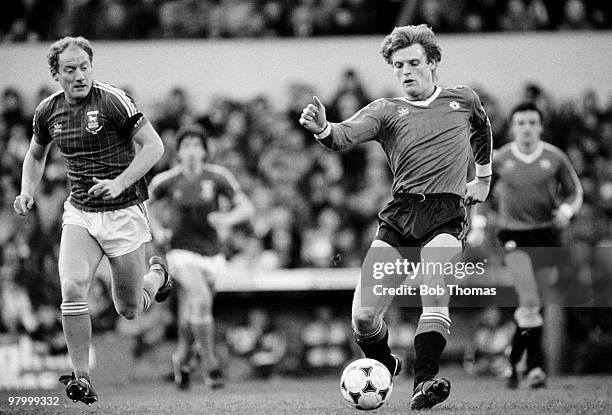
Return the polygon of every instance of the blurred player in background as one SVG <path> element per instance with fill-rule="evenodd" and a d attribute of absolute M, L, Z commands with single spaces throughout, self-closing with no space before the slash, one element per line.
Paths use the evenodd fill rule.
<path fill-rule="evenodd" d="M 422 261 L 430 263 L 456 262 L 461 256 L 466 228 L 466 205 L 484 201 L 488 193 L 491 173 L 490 161 L 492 141 L 490 124 L 478 97 L 472 89 L 466 87 L 442 88 L 436 85 L 436 70 L 441 59 L 441 50 L 432 30 L 425 25 L 397 27 L 382 43 L 381 54 L 391 66 L 405 93 L 403 97 L 376 100 L 360 110 L 353 117 L 340 123 L 327 122 L 325 108 L 317 97 L 302 111 L 300 124 L 313 133 L 320 144 L 334 151 L 372 140 L 378 141 L 384 150 L 393 175 L 393 199 L 379 214 L 378 231 L 364 262 L 384 261 L 388 258 L 372 258 L 379 255 L 400 258 L 402 254 L 396 248 L 413 247 L 418 248 Z M 445 346 L 450 327 L 448 291 L 439 296 L 422 296 L 423 309 L 417 326 L 414 343 L 416 352 L 414 390 L 411 402 L 411 409 L 428 409 L 445 400 L 450 394 L 450 380 L 436 377 L 441 354 Z M 380 361 L 396 376 L 401 368 L 399 359 L 390 353 L 387 328 L 382 318 L 393 296 L 378 296 L 376 306 L 368 307 L 362 305 L 362 283 L 361 279 L 355 291 L 352 310 L 352 323 L 356 341 L 366 356 Z M 475 142 L 476 179 L 466 184 L 467 170 L 470 157 L 470 137 Z M 428 275 L 425 284 L 445 286 L 444 275 Z"/>
<path fill-rule="evenodd" d="M 583 192 L 577 175 L 568 157 L 558 148 L 541 140 L 543 125 L 542 111 L 532 102 L 524 102 L 515 107 L 510 113 L 510 129 L 514 141 L 500 148 L 494 155 L 493 164 L 494 199 L 497 210 L 496 226 L 499 230 L 498 237 L 506 251 L 505 262 L 514 280 L 520 304 L 514 315 L 516 330 L 513 337 L 510 358 L 511 370 L 507 378 L 507 387 L 518 388 L 519 379 L 516 367 L 526 349 L 527 355 L 527 378 L 529 385 L 534 388 L 545 386 L 544 355 L 542 344 L 543 319 L 541 311 L 543 297 L 555 264 L 568 255 L 560 250 L 549 252 L 540 251 L 538 255 L 519 249 L 538 247 L 554 248 L 562 246 L 561 230 L 568 226 L 570 220 L 582 206 Z M 470 238 L 471 243 L 480 244 L 484 238 L 484 227 L 487 221 L 480 207 L 475 213 Z"/>
<path fill-rule="evenodd" d="M 151 184 L 151 204 L 153 233 L 157 244 L 164 246 L 168 251 L 166 256 L 169 267 L 179 286 L 179 311 L 178 316 L 179 336 L 177 348 L 172 357 L 175 382 L 180 389 L 189 388 L 194 358 L 199 353 L 208 372 L 207 381 L 212 388 L 222 387 L 222 375 L 214 350 L 214 322 L 212 313 L 215 278 L 225 270 L 225 258 L 222 252 L 219 234 L 227 235 L 234 225 L 247 221 L 254 212 L 253 205 L 241 189 L 233 175 L 225 168 L 204 162 L 209 153 L 207 135 L 203 129 L 197 126 L 188 126 L 178 132 L 176 141 L 178 162 L 177 166 L 154 177 Z M 154 205 L 163 201 L 169 207 L 170 217 L 164 220 L 162 211 Z M 231 210 L 221 211 L 221 204 L 223 197 L 232 205 Z"/>
<path fill-rule="evenodd" d="M 63 328 L 74 372 L 60 378 L 70 399 L 90 404 L 98 400 L 89 378 L 89 353 L 91 337 L 91 323 L 87 298 L 93 276 L 103 256 L 108 257 L 112 272 L 112 295 L 117 312 L 126 319 L 133 319 L 150 306 L 153 297 L 159 302 L 167 299 L 173 284 L 159 257 L 152 257 L 147 268 L 145 257 L 145 245 L 151 238 L 144 201 L 148 198 L 147 186 L 143 177 L 165 152 L 160 137 L 129 96 L 119 89 L 93 79 L 93 52 L 89 41 L 82 37 L 66 37 L 55 42 L 50 48 L 47 58 L 51 73 L 62 89 L 42 101 L 34 113 L 33 136 L 23 164 L 21 193 L 14 202 L 14 210 L 25 216 L 34 205 L 34 195 L 41 180 L 51 143 L 56 142 L 66 160 L 71 191 L 64 205 L 63 224 L 59 256 L 59 270 L 62 294 L 61 312 Z"/>

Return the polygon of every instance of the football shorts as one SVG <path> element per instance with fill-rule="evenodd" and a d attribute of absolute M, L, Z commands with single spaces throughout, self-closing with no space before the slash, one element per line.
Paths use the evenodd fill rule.
<path fill-rule="evenodd" d="M 107 257 L 112 258 L 121 256 L 134 251 L 143 244 L 151 240 L 151 235 L 146 207 L 141 203 L 120 209 L 102 212 L 90 212 L 81 210 L 72 205 L 68 199 L 64 203 L 64 209 L 62 226 L 73 225 L 85 228 L 92 237 L 97 241 Z"/>

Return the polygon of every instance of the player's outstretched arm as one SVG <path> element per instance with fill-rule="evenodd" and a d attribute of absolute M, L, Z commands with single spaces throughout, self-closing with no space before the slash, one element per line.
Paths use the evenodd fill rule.
<path fill-rule="evenodd" d="M 33 136 L 24 159 L 22 172 L 21 189 L 20 195 L 17 196 L 14 202 L 14 210 L 20 215 L 26 215 L 34 204 L 34 195 L 43 175 L 50 144 L 43 145 L 38 143 Z"/>
<path fill-rule="evenodd" d="M 567 195 L 557 209 L 553 212 L 555 224 L 560 228 L 564 228 L 568 226 L 571 219 L 581 208 L 583 201 L 583 189 L 577 174 L 568 157 L 562 153 L 560 170 L 558 174 L 561 194 Z"/>
<path fill-rule="evenodd" d="M 162 156 L 164 152 L 164 147 L 161 139 L 151 124 L 145 120 L 141 128 L 134 134 L 133 139 L 136 144 L 136 153 L 134 158 L 130 164 L 120 175 L 113 179 L 102 179 L 94 178 L 94 185 L 89 189 L 88 193 L 97 197 L 101 197 L 105 200 L 110 200 L 119 196 L 123 191 L 145 175 L 159 160 Z"/>
<path fill-rule="evenodd" d="M 317 96 L 313 96 L 313 104 L 308 104 L 303 110 L 299 121 L 301 125 L 314 134 L 319 144 L 333 151 L 340 151 L 352 145 L 369 141 L 375 139 L 379 134 L 382 124 L 384 105 L 381 100 L 374 101 L 360 110 L 347 120 L 339 123 L 329 123 L 326 118 L 325 108 Z"/>

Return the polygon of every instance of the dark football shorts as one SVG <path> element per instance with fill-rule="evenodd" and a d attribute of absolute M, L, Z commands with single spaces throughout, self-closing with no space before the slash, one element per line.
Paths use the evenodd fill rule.
<path fill-rule="evenodd" d="M 464 199 L 458 195 L 449 193 L 437 193 L 433 194 L 399 194 L 379 212 L 379 227 L 375 239 L 383 241 L 394 247 L 422 247 L 439 234 L 448 233 L 463 242 L 467 228 L 467 217 Z"/>
<path fill-rule="evenodd" d="M 555 266 L 566 266 L 566 261 L 569 257 L 569 252 L 563 247 L 560 230 L 555 227 L 548 227 L 544 228 L 527 230 L 514 230 L 502 229 L 498 231 L 497 236 L 503 247 L 508 251 L 518 248 L 521 248 L 530 255 L 534 269 Z"/>

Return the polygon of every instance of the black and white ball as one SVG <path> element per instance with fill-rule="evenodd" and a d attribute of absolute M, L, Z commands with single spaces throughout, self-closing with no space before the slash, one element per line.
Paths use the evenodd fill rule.
<path fill-rule="evenodd" d="M 376 360 L 367 358 L 363 358 L 352 362 L 343 371 L 341 378 L 341 392 L 344 399 L 357 409 L 367 410 L 376 409 L 383 405 L 390 395 L 393 387 L 391 374 L 383 364 Z"/>

